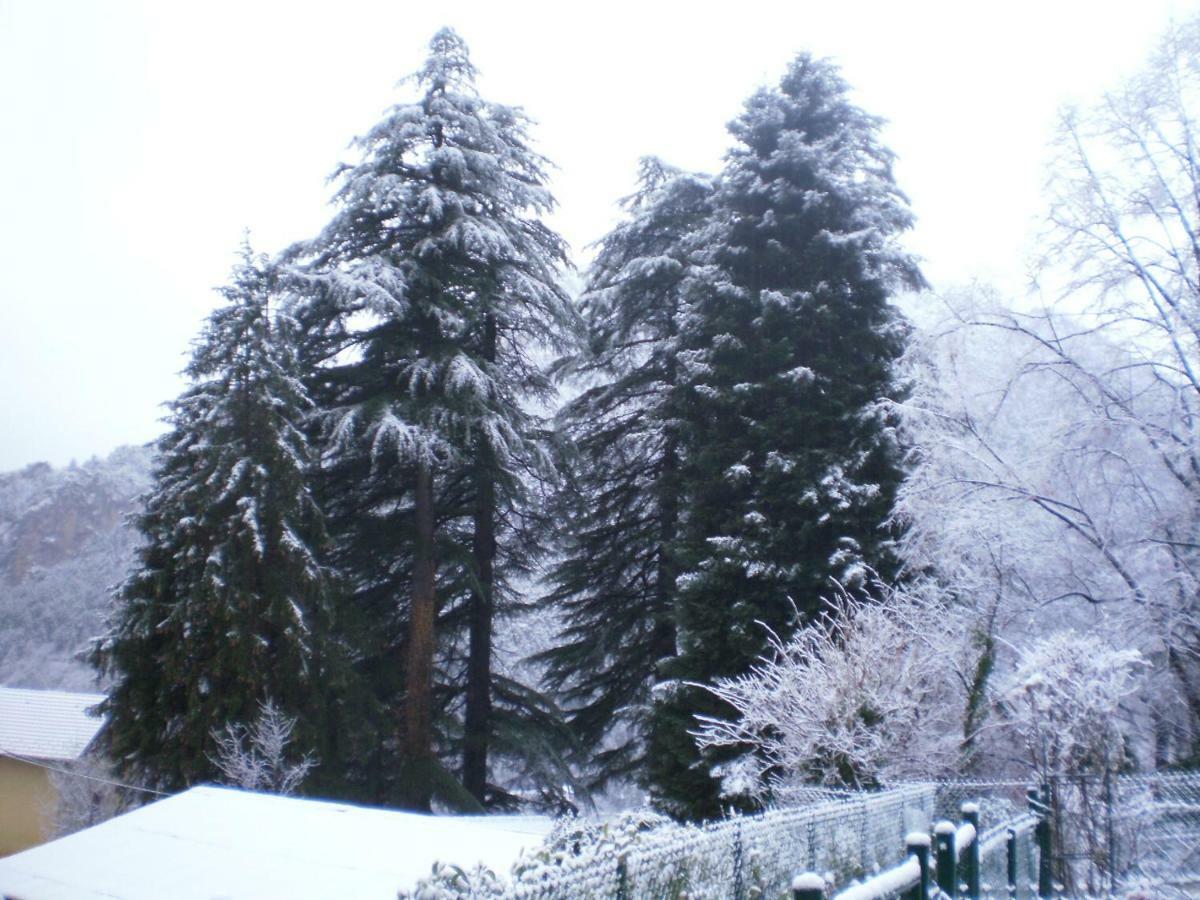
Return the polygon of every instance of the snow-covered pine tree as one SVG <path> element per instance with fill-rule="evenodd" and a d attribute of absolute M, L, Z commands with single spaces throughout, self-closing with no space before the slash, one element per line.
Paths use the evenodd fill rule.
<path fill-rule="evenodd" d="M 399 735 L 405 773 L 389 792 L 396 801 L 426 809 L 437 784 L 449 800 L 456 786 L 437 758 L 460 732 L 462 785 L 479 801 L 487 792 L 489 742 L 497 733 L 496 714 L 493 688 L 503 688 L 502 701 L 519 705 L 528 694 L 495 675 L 491 642 L 498 604 L 509 598 L 508 580 L 526 565 L 526 490 L 551 471 L 544 424 L 534 410 L 551 396 L 552 385 L 531 356 L 539 346 L 563 351 L 574 328 L 574 312 L 558 281 L 566 246 L 540 219 L 554 204 L 545 184 L 547 162 L 527 145 L 527 120 L 520 110 L 483 101 L 474 87 L 475 72 L 461 37 L 446 28 L 433 37 L 427 62 L 413 78 L 423 94 L 417 101 L 397 105 L 356 144 L 364 159 L 338 172 L 337 213 L 319 236 L 292 253 L 310 286 L 297 312 L 314 334 L 312 379 L 324 422 L 330 493 L 336 494 L 339 551 L 359 600 L 394 628 L 382 637 L 371 666 L 384 704 L 400 701 Z M 463 723 L 437 731 L 439 713 L 461 702 Z M 438 622 L 467 632 L 437 635 Z M 388 684 L 397 669 L 404 672 L 404 685 Z M 438 661 L 464 669 L 434 671 Z"/>
<path fill-rule="evenodd" d="M 777 88 L 757 91 L 730 127 L 737 144 L 728 156 L 707 237 L 710 271 L 681 340 L 690 375 L 690 397 L 683 411 L 685 453 L 683 478 L 689 504 L 679 549 L 678 655 L 666 663 L 653 721 L 649 759 L 655 797 L 667 810 L 691 816 L 717 815 L 724 801 L 709 758 L 702 765 L 693 735 L 696 714 L 723 716 L 733 712 L 702 689 L 687 685 L 743 673 L 767 647 L 763 622 L 784 638 L 816 613 L 836 580 L 853 593 L 871 568 L 886 580 L 895 568 L 892 537 L 885 525 L 901 475 L 900 458 L 886 404 L 899 393 L 892 366 L 905 346 L 906 324 L 890 300 L 895 289 L 923 285 L 915 260 L 897 246 L 897 236 L 912 224 L 910 211 L 891 174 L 892 155 L 877 139 L 881 122 L 850 103 L 848 87 L 832 63 L 802 54 L 793 62 Z"/>
<path fill-rule="evenodd" d="M 564 622 L 558 645 L 541 655 L 550 679 L 571 711 L 571 723 L 584 747 L 597 748 L 590 761 L 597 787 L 612 777 L 643 776 L 645 720 L 658 663 L 675 652 L 674 604 L 676 571 L 673 552 L 681 515 L 678 336 L 687 308 L 687 291 L 695 268 L 693 236 L 709 214 L 712 178 L 678 171 L 651 157 L 642 162 L 638 190 L 624 202 L 628 217 L 602 240 L 580 303 L 590 338 L 585 349 L 561 363 L 563 374 L 587 387 L 560 412 L 560 427 L 570 441 L 574 461 L 557 500 L 561 555 L 550 576 L 551 588 L 543 603 Z"/>
<path fill-rule="evenodd" d="M 312 405 L 296 373 L 294 354 L 287 338 L 288 320 L 268 309 L 273 276 L 247 246 L 228 286 L 220 290 L 227 302 L 210 315 L 186 371 L 193 383 L 171 406 L 169 431 L 158 441 L 154 484 L 137 523 L 144 539 L 139 567 L 118 590 L 108 633 L 94 642 L 90 659 L 112 683 L 101 708 L 107 719 L 99 735 L 105 752 L 135 781 L 169 791 L 217 776 L 213 733 L 227 724 L 252 721 L 264 702 L 297 719 L 296 744 L 299 754 L 311 751 L 332 763 L 337 754 L 326 718 L 338 657 L 331 635 L 335 597 L 321 555 L 325 534 L 322 518 L 305 480 L 312 459 L 301 425 Z"/>

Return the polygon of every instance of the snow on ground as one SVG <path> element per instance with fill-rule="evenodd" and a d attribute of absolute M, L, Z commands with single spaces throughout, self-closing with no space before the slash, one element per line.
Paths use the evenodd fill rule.
<path fill-rule="evenodd" d="M 197 787 L 48 844 L 0 860 L 0 895 L 29 900 L 163 900 L 329 900 L 333 898 L 394 900 L 398 890 L 412 887 L 438 860 L 468 867 L 481 862 L 496 871 L 506 871 L 523 849 L 537 847 L 552 825 L 548 818 L 527 816 L 441 817 L 210 787 Z"/>

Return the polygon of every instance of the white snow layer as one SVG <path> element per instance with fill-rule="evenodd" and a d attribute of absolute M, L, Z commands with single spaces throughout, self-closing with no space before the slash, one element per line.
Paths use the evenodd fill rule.
<path fill-rule="evenodd" d="M 88 714 L 87 710 L 101 702 L 105 698 L 98 694 L 0 687 L 0 753 L 43 760 L 75 760 L 80 757 L 101 726 L 102 719 Z"/>
<path fill-rule="evenodd" d="M 835 900 L 879 900 L 905 890 L 918 881 L 920 877 L 920 867 L 917 858 L 910 856 L 905 862 L 894 868 L 885 871 L 862 883 L 852 885 L 835 896 Z"/>
<path fill-rule="evenodd" d="M 481 862 L 495 871 L 507 871 L 523 849 L 537 847 L 552 825 L 548 818 L 512 816 L 441 817 L 210 787 L 197 787 L 58 840 L 0 860 L 0 895 L 32 900 L 163 900 L 330 900 L 334 898 L 391 900 L 431 871 L 435 860 L 469 867 Z"/>

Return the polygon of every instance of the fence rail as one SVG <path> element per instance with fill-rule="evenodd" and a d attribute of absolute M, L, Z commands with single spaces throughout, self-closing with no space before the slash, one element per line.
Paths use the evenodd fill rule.
<path fill-rule="evenodd" d="M 1021 836 L 1031 834 L 1044 823 L 1044 816 L 1028 814 L 994 825 L 985 833 L 980 834 L 980 803 L 966 802 L 961 805 L 961 824 L 942 819 L 934 826 L 932 839 L 927 832 L 910 833 L 905 840 L 906 857 L 903 862 L 862 881 L 849 885 L 835 895 L 835 900 L 882 900 L 893 897 L 903 897 L 907 900 L 930 900 L 934 897 L 966 897 L 975 900 L 982 897 L 1026 897 L 1047 887 L 1022 878 L 1036 872 L 1043 847 L 1036 849 L 1021 841 Z M 794 900 L 822 900 L 826 896 L 825 885 L 818 886 L 808 872 L 793 883 Z M 998 878 L 986 878 L 985 873 L 994 871 Z M 995 869 L 998 861 L 1003 868 Z"/>
<path fill-rule="evenodd" d="M 1111 894 L 1124 887 L 1200 881 L 1200 772 L 1177 775 L 1124 776 L 1107 779 L 1053 779 L 1034 791 L 1017 782 L 936 782 L 896 785 L 878 792 L 822 792 L 807 803 L 697 826 L 633 818 L 552 835 L 544 848 L 517 863 L 507 878 L 482 870 L 471 873 L 445 866 L 403 898 L 455 898 L 674 900 L 835 897 L 839 900 L 881 900 L 885 898 L 980 897 L 1025 898 Z"/>

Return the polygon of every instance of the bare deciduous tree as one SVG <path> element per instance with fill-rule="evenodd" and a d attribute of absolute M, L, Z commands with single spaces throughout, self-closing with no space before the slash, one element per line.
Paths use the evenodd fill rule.
<path fill-rule="evenodd" d="M 1018 646 L 1030 629 L 1084 628 L 1140 650 L 1154 666 L 1146 688 L 1157 762 L 1169 762 L 1194 752 L 1200 725 L 1200 161 L 1191 111 L 1200 107 L 1200 17 L 1172 28 L 1144 71 L 1090 109 L 1063 112 L 1050 184 L 1051 208 L 1039 276 L 1050 300 L 1041 308 L 1017 309 L 977 290 L 944 297 L 945 316 L 913 353 L 915 391 L 904 412 L 917 466 L 900 499 L 899 515 L 910 526 L 905 552 L 913 568 L 933 567 L 975 613 L 985 640 L 1007 637 Z"/>
<path fill-rule="evenodd" d="M 249 725 L 238 723 L 227 724 L 212 735 L 217 747 L 216 757 L 211 760 L 220 770 L 228 783 L 242 788 L 286 795 L 294 793 L 317 762 L 310 753 L 297 758 L 288 753 L 296 720 L 283 714 L 271 701 L 261 703 L 258 717 Z"/>

